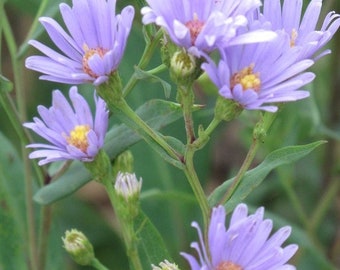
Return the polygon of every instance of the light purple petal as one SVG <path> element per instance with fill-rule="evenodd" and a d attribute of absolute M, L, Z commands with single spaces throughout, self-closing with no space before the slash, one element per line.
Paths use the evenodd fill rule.
<path fill-rule="evenodd" d="M 60 52 L 57 52 L 36 41 L 30 41 L 30 44 L 47 56 L 31 56 L 26 61 L 26 67 L 42 73 L 39 79 L 71 84 L 78 84 L 90 82 L 97 86 L 107 81 L 109 76 L 116 71 L 121 60 L 126 46 L 127 39 L 131 30 L 134 14 L 134 9 L 131 5 L 124 8 L 121 15 L 116 15 L 115 10 L 116 0 L 79 0 L 72 2 L 72 7 L 64 3 L 60 4 L 60 12 L 68 33 L 53 19 L 48 17 L 41 18 L 40 21 L 43 25 L 54 43 Z M 108 55 L 96 54 L 92 55 L 86 54 L 90 49 L 91 53 L 98 50 L 109 53 Z M 86 68 L 82 68 L 84 64 Z"/>
<path fill-rule="evenodd" d="M 225 227 L 225 219 L 226 215 L 223 205 L 213 208 L 209 226 L 208 241 L 208 245 L 204 242 L 201 230 L 196 222 L 191 223 L 197 229 L 199 241 L 191 243 L 191 247 L 198 253 L 198 259 L 191 255 L 183 252 L 180 254 L 188 261 L 191 270 L 211 270 L 219 268 L 221 263 L 231 262 L 239 266 L 243 269 L 258 270 L 267 269 L 265 270 L 289 269 L 293 270 L 294 266 L 287 264 L 288 260 L 297 252 L 297 245 L 293 244 L 281 248 L 281 246 L 291 233 L 290 227 L 283 227 L 268 239 L 274 225 L 270 219 L 264 219 L 264 207 L 258 208 L 255 214 L 248 215 L 248 210 L 246 204 L 238 204 L 233 212 L 229 227 Z"/>
<path fill-rule="evenodd" d="M 79 160 L 85 162 L 92 161 L 97 154 L 99 150 L 103 145 L 108 123 L 108 112 L 106 108 L 105 102 L 101 99 L 95 96 L 96 116 L 93 117 L 89 106 L 85 99 L 78 93 L 77 87 L 70 87 L 69 95 L 73 108 L 60 90 L 55 90 L 52 95 L 52 105 L 49 109 L 42 106 L 38 108 L 40 116 L 42 117 L 43 121 L 38 118 L 34 118 L 34 122 L 24 123 L 23 126 L 32 130 L 47 141 L 49 143 L 35 143 L 27 145 L 27 147 L 37 149 L 28 156 L 31 158 L 37 158 L 41 159 L 38 164 L 43 165 L 52 162 L 62 160 Z M 79 138 L 73 137 L 72 132 L 76 126 L 81 126 L 83 125 L 87 126 L 91 129 L 88 132 L 85 128 L 86 141 L 79 142 L 81 146 L 77 146 L 74 140 Z"/>

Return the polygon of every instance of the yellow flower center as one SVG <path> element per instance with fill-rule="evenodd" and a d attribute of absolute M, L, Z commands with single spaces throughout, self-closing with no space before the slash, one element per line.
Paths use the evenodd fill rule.
<path fill-rule="evenodd" d="M 199 35 L 205 23 L 199 20 L 198 21 L 198 17 L 196 13 L 194 13 L 193 20 L 187 22 L 185 25 L 189 30 L 190 31 L 191 41 L 192 45 L 194 45 L 198 35 Z"/>
<path fill-rule="evenodd" d="M 240 84 L 242 85 L 243 90 L 252 89 L 256 91 L 257 93 L 260 89 L 261 85 L 261 81 L 259 75 L 259 73 L 253 73 L 253 69 L 254 65 L 253 64 L 232 75 L 231 82 L 231 90 L 235 85 Z"/>
<path fill-rule="evenodd" d="M 68 144 L 72 145 L 79 149 L 83 152 L 86 153 L 87 149 L 89 144 L 88 145 L 87 135 L 90 129 L 91 128 L 87 125 L 76 125 L 73 130 L 71 130 L 70 134 L 66 139 Z"/>
<path fill-rule="evenodd" d="M 298 36 L 298 31 L 297 33 L 296 29 L 292 29 L 290 44 L 290 47 L 294 47 L 295 45 L 296 40 Z"/>
<path fill-rule="evenodd" d="M 108 50 L 107 49 L 99 48 L 89 48 L 85 43 L 83 46 L 85 53 L 82 59 L 83 71 L 89 75 L 94 78 L 97 78 L 99 75 L 93 72 L 91 68 L 89 66 L 88 61 L 90 58 L 91 57 L 96 54 L 103 58 L 105 54 Z"/>
<path fill-rule="evenodd" d="M 243 268 L 237 264 L 234 263 L 229 261 L 224 261 L 220 263 L 216 268 L 216 270 L 243 270 Z"/>

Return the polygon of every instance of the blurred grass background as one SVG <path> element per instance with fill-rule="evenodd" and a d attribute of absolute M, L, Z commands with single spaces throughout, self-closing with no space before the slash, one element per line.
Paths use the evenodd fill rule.
<path fill-rule="evenodd" d="M 269 213 L 273 213 L 276 226 L 293 225 L 293 235 L 288 241 L 308 242 L 312 248 L 301 248 L 292 262 L 300 269 L 340 269 L 340 195 L 339 191 L 340 171 L 340 36 L 338 32 L 329 46 L 334 53 L 319 60 L 312 70 L 318 76 L 308 88 L 311 92 L 311 97 L 305 100 L 285 105 L 279 115 L 258 154 L 254 165 L 261 162 L 266 155 L 276 149 L 289 145 L 303 144 L 325 139 L 327 143 L 296 164 L 280 167 L 268 176 L 264 183 L 247 198 L 246 202 L 255 207 L 263 205 Z M 142 207 L 161 233 L 175 261 L 184 269 L 188 269 L 187 263 L 178 255 L 180 251 L 192 252 L 189 246 L 191 241 L 196 241 L 196 232 L 190 225 L 192 219 L 201 222 L 199 210 L 183 173 L 167 164 L 142 141 L 131 148 L 135 161 L 135 169 L 137 176 L 143 178 Z M 126 270 L 128 266 L 124 248 L 119 237 L 119 229 L 115 223 L 108 199 L 100 186 L 93 182 L 80 189 L 75 195 L 54 204 L 53 223 L 49 251 L 49 269 L 88 269 L 74 264 L 62 248 L 61 237 L 66 229 L 76 228 L 83 231 L 93 243 L 98 258 L 111 269 Z M 217 186 L 236 173 L 245 156 L 252 139 L 252 129 L 259 117 L 258 112 L 244 112 L 240 118 L 229 123 L 224 123 L 218 128 L 205 148 L 197 153 L 195 164 L 200 178 L 208 195 Z M 28 120 L 37 115 L 36 107 L 39 103 L 49 107 L 51 103 L 51 93 L 53 89 L 68 90 L 69 86 L 37 80 L 39 73 L 24 69 L 24 76 Z M 41 1 L 35 0 L 7 0 L 6 10 L 16 36 L 17 44 L 22 43 Z M 133 29 L 130 35 L 125 55 L 119 69 L 123 82 L 127 82 L 144 49 L 144 44 L 140 14 L 136 6 L 136 15 Z M 216 93 L 206 87 L 206 81 L 195 85 L 196 99 L 197 103 L 206 105 L 205 109 L 195 114 L 195 123 L 206 126 L 210 121 Z M 141 81 L 128 98 L 128 102 L 134 109 L 153 98 L 166 98 L 160 84 Z M 0 107 L 0 130 L 19 151 L 18 139 L 4 112 Z M 307 231 L 298 214 L 299 210 L 311 219 L 317 212 L 323 204 L 326 209 L 319 218 L 320 222 L 314 232 Z M 1 65 L 3 75 L 12 81 L 13 77 L 8 52 L 4 41 L 2 41 Z M 185 140 L 185 133 L 182 120 L 162 129 L 163 134 L 172 135 Z M 331 10 L 340 11 L 340 1 L 336 0 L 324 1 L 323 14 Z M 297 197 L 301 203 L 301 209 L 297 209 L 286 184 L 293 186 Z M 82 93 L 92 99 L 93 86 L 80 86 Z M 160 55 L 156 55 L 149 65 L 150 69 L 160 64 Z M 135 5 L 134 1 L 118 0 L 117 3 L 120 8 L 129 4 Z M 326 201 L 326 193 L 331 188 L 336 189 L 331 201 Z M 46 44 L 52 45 L 44 32 L 37 37 Z M 58 1 L 52 1 L 48 11 L 55 14 Z M 176 92 L 173 86 L 169 100 L 175 101 Z M 27 55 L 38 54 L 34 49 L 29 49 Z M 159 76 L 168 81 L 168 74 L 164 72 Z M 109 125 L 119 124 L 117 120 L 112 118 Z M 54 17 L 61 23 L 58 11 Z"/>

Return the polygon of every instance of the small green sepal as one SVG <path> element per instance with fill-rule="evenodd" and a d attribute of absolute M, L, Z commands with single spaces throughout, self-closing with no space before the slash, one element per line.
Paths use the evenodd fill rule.
<path fill-rule="evenodd" d="M 111 178 L 112 172 L 112 168 L 109 156 L 106 153 L 102 148 L 98 153 L 94 160 L 91 162 L 84 162 L 85 167 L 89 170 L 95 179 L 97 181 L 102 183 L 105 180 Z"/>
<path fill-rule="evenodd" d="M 216 102 L 215 111 L 215 118 L 218 120 L 230 121 L 234 119 L 240 115 L 243 110 L 239 103 L 235 102 L 234 100 L 226 99 L 220 96 L 219 95 Z"/>
<path fill-rule="evenodd" d="M 120 172 L 133 173 L 134 171 L 134 158 L 132 152 L 129 150 L 127 150 L 118 155 L 114 161 L 113 168 L 114 175 L 117 175 L 119 171 Z"/>
<path fill-rule="evenodd" d="M 108 104 L 116 104 L 120 102 L 123 98 L 123 89 L 121 79 L 118 71 L 114 71 L 109 77 L 108 81 L 105 83 L 100 84 L 97 88 L 97 92 L 100 97 Z"/>

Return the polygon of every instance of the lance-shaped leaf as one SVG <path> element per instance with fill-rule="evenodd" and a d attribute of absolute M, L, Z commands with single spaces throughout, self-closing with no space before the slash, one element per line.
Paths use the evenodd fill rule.
<path fill-rule="evenodd" d="M 158 265 L 158 263 L 167 259 L 167 260 L 172 261 L 163 240 L 157 229 L 154 226 L 146 215 L 140 210 L 140 212 L 136 218 L 134 224 L 137 235 L 138 241 L 138 248 L 141 260 L 143 265 L 143 269 L 149 269 L 152 264 Z"/>
<path fill-rule="evenodd" d="M 8 139 L 0 133 L 0 145 L 1 149 L 0 154 L 0 269 L 6 269 L 10 270 L 19 269 L 27 269 L 25 262 L 27 251 L 26 249 L 27 245 L 23 244 L 22 240 L 27 238 L 25 225 L 26 217 L 26 209 L 24 196 L 19 196 L 24 194 L 23 190 L 25 185 L 24 178 L 23 165 L 18 155 L 16 150 Z"/>
<path fill-rule="evenodd" d="M 279 166 L 292 163 L 302 158 L 307 155 L 316 148 L 321 145 L 325 143 L 325 141 L 318 141 L 313 143 L 305 145 L 295 146 L 290 146 L 279 149 L 274 151 L 267 156 L 262 163 L 255 168 L 247 172 L 246 173 L 238 187 L 234 193 L 225 205 L 227 212 L 231 212 L 235 207 L 239 203 L 247 197 L 256 187 L 260 185 L 267 175 L 274 169 Z M 224 182 L 223 184 L 216 188 L 209 198 L 209 204 L 212 206 L 217 205 L 223 198 L 234 179 L 234 177 Z"/>

